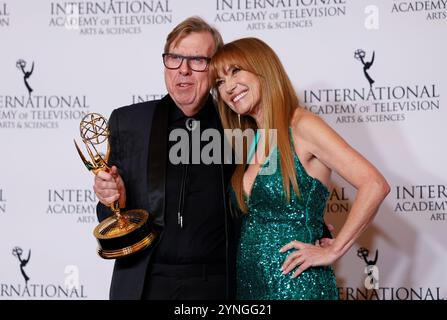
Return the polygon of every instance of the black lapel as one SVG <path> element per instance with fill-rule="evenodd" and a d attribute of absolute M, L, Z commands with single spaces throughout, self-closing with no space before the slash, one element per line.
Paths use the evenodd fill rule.
<path fill-rule="evenodd" d="M 153 218 L 154 223 L 160 226 L 164 226 L 165 202 L 166 168 L 167 163 L 168 119 L 169 103 L 172 101 L 168 94 L 157 105 L 153 116 L 150 136 L 149 141 L 148 172 L 148 195 L 150 211 L 150 214 Z"/>

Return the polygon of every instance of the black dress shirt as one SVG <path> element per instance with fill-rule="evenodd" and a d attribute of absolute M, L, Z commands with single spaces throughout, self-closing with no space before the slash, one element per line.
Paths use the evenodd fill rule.
<path fill-rule="evenodd" d="M 191 120 L 172 102 L 169 106 L 169 133 L 176 129 L 181 129 L 186 131 L 190 142 L 186 144 L 190 158 L 187 164 L 173 164 L 169 157 L 169 150 L 181 140 L 168 141 L 168 158 L 166 177 L 166 209 L 164 229 L 153 256 L 152 262 L 162 264 L 182 264 L 225 263 L 225 224 L 221 170 L 220 164 L 205 164 L 200 160 L 199 164 L 192 163 L 192 150 L 198 151 L 191 146 L 198 141 L 192 142 L 192 136 L 197 136 L 197 130 L 203 131 L 210 128 L 218 130 L 218 120 L 211 96 L 204 107 L 192 118 L 198 121 L 193 127 L 192 131 L 186 128 L 192 124 Z M 210 142 L 200 141 L 201 149 Z M 198 157 L 197 151 L 194 157 Z"/>

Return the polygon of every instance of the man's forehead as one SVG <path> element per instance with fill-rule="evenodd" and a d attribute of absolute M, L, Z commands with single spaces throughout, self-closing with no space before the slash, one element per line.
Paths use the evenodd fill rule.
<path fill-rule="evenodd" d="M 189 51 L 189 54 L 203 55 L 207 55 L 212 53 L 214 49 L 214 41 L 212 35 L 208 32 L 193 32 L 178 38 L 174 41 L 172 43 L 169 51 L 172 52 L 175 50 L 185 50 Z"/>

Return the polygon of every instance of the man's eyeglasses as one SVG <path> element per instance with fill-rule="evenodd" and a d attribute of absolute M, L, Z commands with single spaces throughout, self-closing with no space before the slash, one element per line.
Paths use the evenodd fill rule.
<path fill-rule="evenodd" d="M 186 59 L 188 67 L 192 70 L 198 72 L 202 72 L 206 70 L 209 63 L 211 59 L 207 57 L 199 56 L 186 56 L 175 54 L 167 53 L 162 54 L 164 66 L 168 69 L 174 70 L 180 68 L 181 65 L 184 59 Z"/>

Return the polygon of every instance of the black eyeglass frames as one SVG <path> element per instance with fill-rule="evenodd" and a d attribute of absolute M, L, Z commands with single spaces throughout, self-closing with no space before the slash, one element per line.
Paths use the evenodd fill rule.
<path fill-rule="evenodd" d="M 181 64 L 182 64 L 184 59 L 186 59 L 188 67 L 192 70 L 198 72 L 202 72 L 206 70 L 211 59 L 207 57 L 201 56 L 185 56 L 177 54 L 169 53 L 164 53 L 162 54 L 164 66 L 168 69 L 174 70 L 180 68 Z"/>

